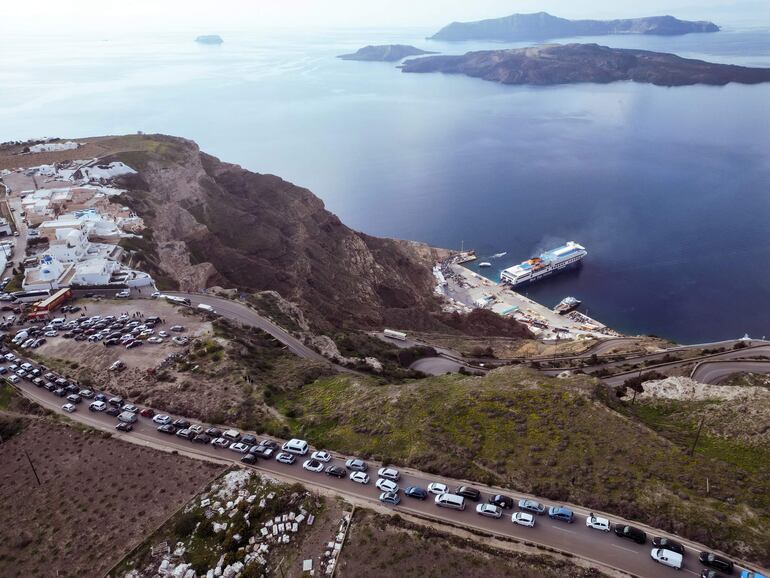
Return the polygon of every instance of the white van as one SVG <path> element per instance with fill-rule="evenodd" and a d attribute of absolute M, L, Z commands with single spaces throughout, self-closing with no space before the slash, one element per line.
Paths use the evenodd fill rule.
<path fill-rule="evenodd" d="M 231 441 L 236 442 L 241 439 L 241 435 L 239 431 L 232 429 L 223 432 L 222 437 Z"/>
<path fill-rule="evenodd" d="M 216 313 L 215 309 L 210 305 L 202 303 L 197 305 L 197 309 L 203 311 L 207 313 L 214 314 Z"/>
<path fill-rule="evenodd" d="M 25 341 L 29 336 L 27 330 L 21 330 L 16 334 L 12 340 L 12 343 L 17 344 L 19 344 Z"/>
<path fill-rule="evenodd" d="M 465 510 L 465 501 L 464 497 L 458 495 L 446 493 L 435 496 L 435 504 L 438 506 L 458 510 Z"/>
<path fill-rule="evenodd" d="M 137 417 L 135 413 L 128 411 L 124 411 L 118 415 L 118 420 L 122 422 L 132 424 L 137 421 Z"/>
<path fill-rule="evenodd" d="M 651 555 L 652 559 L 664 565 L 680 570 L 682 567 L 683 559 L 682 555 L 662 548 L 655 548 L 651 550 Z"/>
<path fill-rule="evenodd" d="M 308 445 L 306 441 L 298 439 L 291 439 L 281 446 L 283 450 L 291 453 L 301 455 L 305 455 L 308 451 Z"/>
<path fill-rule="evenodd" d="M 53 318 L 55 319 L 51 320 L 50 324 L 55 327 L 60 327 L 66 323 L 66 319 L 64 318 Z"/>

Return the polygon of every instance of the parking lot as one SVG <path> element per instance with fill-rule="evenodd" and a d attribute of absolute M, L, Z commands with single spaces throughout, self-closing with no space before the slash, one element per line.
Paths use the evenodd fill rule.
<path fill-rule="evenodd" d="M 34 328 L 43 331 L 38 337 L 46 341 L 33 349 L 31 344 L 24 348 L 45 359 L 57 359 L 84 364 L 97 373 L 108 369 L 119 360 L 129 367 L 144 370 L 155 367 L 171 353 L 179 351 L 190 339 L 211 333 L 211 323 L 183 309 L 163 301 L 153 300 L 77 300 L 72 305 L 79 309 L 74 312 L 55 312 L 51 318 L 63 319 L 65 323 L 27 323 L 21 326 L 14 326 L 9 333 L 10 339 L 23 328 Z M 131 341 L 143 343 L 130 346 Z M 154 323 L 146 320 L 159 319 Z"/>

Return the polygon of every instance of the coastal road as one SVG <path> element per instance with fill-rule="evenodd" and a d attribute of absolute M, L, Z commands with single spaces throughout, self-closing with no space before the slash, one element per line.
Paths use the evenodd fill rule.
<path fill-rule="evenodd" d="M 731 375 L 741 372 L 747 372 L 767 374 L 770 373 L 770 361 L 766 360 L 740 361 L 705 361 L 698 364 L 691 373 L 691 378 L 701 383 L 712 384 L 716 385 L 722 382 Z"/>
<path fill-rule="evenodd" d="M 644 578 L 653 578 L 699 574 L 700 566 L 697 561 L 697 554 L 707 547 L 674 537 L 685 544 L 687 551 L 683 573 L 659 565 L 650 558 L 650 544 L 643 546 L 617 537 L 612 533 L 604 533 L 585 527 L 585 520 L 588 510 L 577 505 L 566 504 L 577 514 L 574 525 L 551 520 L 546 516 L 538 516 L 535 528 L 525 528 L 513 525 L 510 520 L 510 510 L 500 519 L 489 519 L 476 514 L 474 502 L 469 502 L 465 512 L 440 509 L 434 505 L 431 498 L 423 502 L 402 496 L 402 503 L 392 510 L 416 515 L 426 519 L 548 547 L 586 559 L 598 566 L 606 566 Z M 118 439 L 167 451 L 176 451 L 202 459 L 230 462 L 237 465 L 241 455 L 230 450 L 194 443 L 172 435 L 161 434 L 149 418 L 139 417 L 133 432 L 125 434 L 114 431 L 116 420 L 102 413 L 93 413 L 87 409 L 88 399 L 83 402 L 74 414 L 64 414 L 61 409 L 62 400 L 42 388 L 38 388 L 25 379 L 16 386 L 24 396 L 49 409 L 88 426 L 113 433 Z M 304 458 L 299 458 L 294 465 L 285 465 L 272 460 L 259 460 L 254 469 L 300 482 L 309 487 L 322 488 L 339 496 L 381 507 L 378 499 L 379 492 L 374 486 L 378 465 L 371 462 L 369 472 L 372 482 L 365 486 L 304 470 L 300 465 Z M 442 482 L 453 489 L 465 483 L 481 489 L 483 502 L 490 495 L 500 493 L 521 497 L 538 498 L 497 488 L 485 487 L 460 480 L 448 479 L 413 470 L 402 469 L 399 484 L 402 489 L 411 485 L 426 487 L 432 481 Z M 639 524 L 633 524 L 648 532 L 648 537 L 665 534 Z M 334 454 L 332 463 L 343 465 L 348 456 Z M 606 513 L 596 512 L 616 523 L 627 523 Z M 33 460 L 35 448 L 29 447 Z M 538 499 L 549 505 L 554 502 Z"/>
<path fill-rule="evenodd" d="M 262 316 L 253 309 L 243 303 L 216 296 L 181 292 L 167 291 L 163 294 L 190 299 L 193 307 L 202 304 L 210 305 L 223 317 L 250 326 L 259 328 L 269 334 L 282 343 L 287 346 L 288 350 L 300 357 L 330 364 L 329 360 L 294 337 L 285 330 L 271 321 Z"/>

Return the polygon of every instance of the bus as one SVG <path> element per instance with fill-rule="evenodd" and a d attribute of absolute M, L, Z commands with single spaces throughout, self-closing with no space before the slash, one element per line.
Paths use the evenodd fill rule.
<path fill-rule="evenodd" d="M 401 332 L 389 329 L 384 329 L 383 334 L 387 337 L 398 340 L 402 341 L 406 341 L 407 336 L 406 333 Z"/>
<path fill-rule="evenodd" d="M 173 304 L 180 305 L 191 306 L 191 301 L 189 298 L 185 298 L 168 295 L 162 296 L 169 302 Z"/>
<path fill-rule="evenodd" d="M 26 303 L 35 302 L 47 299 L 51 294 L 51 290 L 35 290 L 33 291 L 18 291 L 11 294 L 14 299 L 14 302 L 19 302 Z"/>

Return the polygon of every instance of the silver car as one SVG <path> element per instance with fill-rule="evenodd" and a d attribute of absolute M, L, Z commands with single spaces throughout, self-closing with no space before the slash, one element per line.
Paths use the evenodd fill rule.
<path fill-rule="evenodd" d="M 546 506 L 534 500 L 528 499 L 521 499 L 518 503 L 518 507 L 523 510 L 535 513 L 535 514 L 542 515 L 546 512 Z"/>

